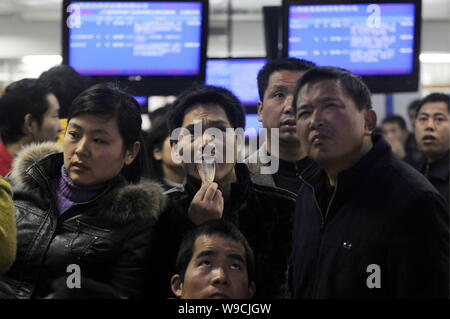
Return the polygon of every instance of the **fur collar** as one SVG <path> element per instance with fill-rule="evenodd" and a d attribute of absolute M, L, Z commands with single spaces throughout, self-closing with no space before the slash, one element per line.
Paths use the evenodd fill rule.
<path fill-rule="evenodd" d="M 111 222 L 118 223 L 127 222 L 147 217 L 149 213 L 156 219 L 165 206 L 165 198 L 161 185 L 151 180 L 147 180 L 143 179 L 139 184 L 125 184 L 113 190 L 115 196 L 111 196 L 112 199 L 110 208 L 102 210 L 101 215 L 108 218 Z M 13 163 L 13 169 L 8 177 L 14 187 L 15 191 L 22 191 L 26 192 L 36 188 L 36 180 L 30 172 L 38 167 L 41 160 L 56 160 L 56 158 L 62 151 L 60 146 L 51 142 L 46 142 L 39 144 L 31 144 L 24 147 L 17 155 Z"/>
<path fill-rule="evenodd" d="M 43 143 L 32 143 L 25 146 L 17 153 L 13 161 L 12 168 L 11 172 L 8 177 L 15 189 L 27 189 L 35 183 L 33 178 L 28 174 L 28 170 L 35 164 L 44 158 L 52 154 L 61 153 L 62 149 L 58 144 L 50 142 L 45 142 Z"/>

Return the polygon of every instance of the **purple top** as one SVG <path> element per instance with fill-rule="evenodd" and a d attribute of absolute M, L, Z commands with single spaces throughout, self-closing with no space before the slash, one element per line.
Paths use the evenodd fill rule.
<path fill-rule="evenodd" d="M 56 198 L 56 202 L 59 213 L 62 214 L 75 204 L 86 202 L 91 200 L 99 194 L 106 187 L 107 183 L 100 184 L 91 186 L 81 186 L 75 185 L 68 175 L 63 164 L 61 170 L 61 175 L 51 180 L 51 186 Z"/>

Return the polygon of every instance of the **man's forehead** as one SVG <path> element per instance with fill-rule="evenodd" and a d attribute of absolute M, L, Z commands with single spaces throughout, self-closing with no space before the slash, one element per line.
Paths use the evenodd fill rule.
<path fill-rule="evenodd" d="M 269 86 L 270 87 L 278 85 L 295 85 L 297 81 L 305 72 L 300 71 L 280 70 L 276 70 L 278 71 L 274 71 L 269 77 L 268 87 Z"/>
<path fill-rule="evenodd" d="M 219 123 L 221 122 L 230 125 L 230 122 L 226 113 L 224 109 L 220 105 L 211 103 L 212 104 L 197 104 L 187 109 L 184 116 L 182 125 L 185 126 L 197 123 L 204 123 L 212 121 L 213 122 Z"/>
<path fill-rule="evenodd" d="M 214 234 L 212 235 L 202 235 L 196 238 L 195 245 L 195 253 L 197 254 L 203 251 L 207 251 L 224 252 L 228 254 L 232 253 L 241 255 L 245 259 L 245 250 L 244 246 L 240 243 L 230 238 L 219 235 Z"/>
<path fill-rule="evenodd" d="M 442 113 L 447 115 L 449 114 L 448 109 L 448 105 L 444 102 L 440 101 L 442 102 L 428 102 L 423 105 L 420 110 L 419 113 L 433 114 L 438 113 Z"/>
<path fill-rule="evenodd" d="M 316 82 L 307 83 L 301 87 L 299 94 L 299 100 L 309 98 L 328 100 L 339 99 L 339 95 L 342 96 L 348 97 L 345 90 L 342 87 L 338 81 L 329 79 L 323 79 L 325 80 L 314 81 Z"/>
<path fill-rule="evenodd" d="M 400 129 L 400 124 L 397 122 L 385 122 L 387 123 L 383 123 L 382 126 L 383 129 Z"/>

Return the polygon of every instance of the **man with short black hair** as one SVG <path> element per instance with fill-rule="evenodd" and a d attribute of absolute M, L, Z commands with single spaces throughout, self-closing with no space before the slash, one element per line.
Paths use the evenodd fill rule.
<path fill-rule="evenodd" d="M 5 92 L 0 98 L 0 132 L 2 143 L 0 143 L 0 175 L 5 176 L 11 169 L 13 159 L 19 150 L 24 146 L 34 142 L 57 141 L 59 133 L 62 129 L 60 124 L 58 115 L 59 109 L 59 104 L 55 96 L 36 79 L 24 79 L 11 84 L 6 88 Z"/>
<path fill-rule="evenodd" d="M 416 123 L 415 128 L 415 135 L 418 146 L 424 153 L 426 157 L 420 166 L 420 170 L 430 181 L 447 201 L 449 204 L 449 159 L 450 137 L 449 113 L 450 109 L 449 96 L 442 93 L 432 93 L 424 98 L 417 109 Z"/>
<path fill-rule="evenodd" d="M 175 295 L 182 299 L 251 299 L 255 292 L 255 264 L 253 251 L 245 237 L 233 224 L 224 220 L 210 220 L 191 230 L 184 237 L 177 255 L 176 272 L 171 281 L 172 290 Z"/>
<path fill-rule="evenodd" d="M 62 145 L 65 130 L 67 126 L 67 119 L 70 109 L 72 103 L 78 95 L 91 86 L 95 84 L 91 78 L 87 76 L 82 76 L 69 65 L 57 65 L 43 72 L 39 77 L 40 83 L 47 88 L 50 92 L 54 94 L 58 101 L 60 106 L 59 115 L 62 128 L 61 132 L 59 135 L 59 143 Z"/>
<path fill-rule="evenodd" d="M 231 222 L 242 232 L 254 250 L 256 263 L 258 267 L 255 282 L 259 288 L 255 297 L 264 298 L 285 298 L 287 290 L 287 268 L 290 251 L 292 216 L 294 209 L 295 197 L 292 193 L 282 189 L 251 183 L 247 165 L 238 161 L 238 129 L 244 130 L 245 120 L 243 109 L 238 99 L 227 89 L 208 86 L 202 86 L 183 92 L 172 105 L 168 115 L 169 127 L 172 133 L 173 147 L 177 149 L 184 169 L 187 175 L 182 189 L 176 188 L 168 191 L 168 207 L 161 215 L 156 225 L 156 238 L 158 250 L 154 255 L 159 257 L 158 263 L 150 266 L 149 273 L 161 282 L 153 284 L 155 297 L 172 295 L 168 281 L 174 273 L 176 253 L 181 242 L 183 234 L 195 226 L 212 219 L 223 219 Z M 196 161 L 193 157 L 197 152 L 201 152 L 200 161 Z M 212 147 L 213 151 L 208 156 L 207 149 Z M 210 139 L 210 132 L 215 132 L 214 138 Z"/>
<path fill-rule="evenodd" d="M 372 107 L 370 91 L 359 77 L 343 69 L 323 67 L 310 70 L 299 81 L 294 99 L 298 135 L 304 150 L 314 163 L 302 173 L 303 183 L 298 195 L 293 234 L 293 279 L 292 284 L 295 298 L 449 298 L 449 221 L 448 206 L 433 186 L 416 170 L 393 155 L 389 145 L 382 136 L 373 133 L 376 123 L 376 114 Z"/>
<path fill-rule="evenodd" d="M 315 66 L 313 62 L 294 58 L 285 58 L 269 61 L 259 72 L 257 77 L 260 100 L 258 104 L 258 119 L 266 130 L 265 142 L 256 152 L 250 155 L 246 161 L 249 168 L 252 180 L 256 183 L 279 187 L 291 191 L 296 195 L 301 182 L 298 176 L 304 165 L 302 160 L 305 156 L 300 146 L 295 126 L 295 119 L 292 113 L 292 99 L 297 80 L 308 70 Z M 278 129 L 278 135 L 272 136 L 271 129 Z"/>

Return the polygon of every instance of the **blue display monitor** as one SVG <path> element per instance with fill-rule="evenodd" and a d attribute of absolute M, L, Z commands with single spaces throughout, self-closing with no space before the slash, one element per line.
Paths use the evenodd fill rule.
<path fill-rule="evenodd" d="M 133 82 L 146 82 L 149 91 L 140 93 L 143 95 L 176 93 L 180 88 L 175 84 L 173 89 L 169 89 L 170 92 L 162 92 L 154 85 L 167 89 L 162 85 L 158 85 L 159 81 L 171 79 L 167 83 L 185 80 L 192 82 L 203 82 L 206 56 L 206 36 L 208 5 L 207 0 L 178 1 L 75 1 L 65 0 L 63 8 L 64 12 L 63 27 L 63 58 L 65 63 L 71 66 L 82 75 L 93 76 L 101 80 L 125 80 Z"/>
<path fill-rule="evenodd" d="M 286 19 L 284 30 L 283 49 L 285 56 L 301 58 L 312 61 L 321 66 L 337 66 L 348 70 L 363 77 L 373 92 L 417 91 L 418 85 L 418 62 L 420 30 L 420 1 L 410 0 L 388 1 L 372 1 L 360 0 L 351 2 L 343 0 L 284 0 L 284 12 Z"/>
<path fill-rule="evenodd" d="M 266 63 L 266 59 L 262 58 L 220 58 L 215 59 L 208 59 L 206 69 L 206 84 L 223 87 L 228 89 L 234 93 L 240 100 L 243 105 L 256 105 L 259 100 L 257 81 L 257 74 Z"/>

